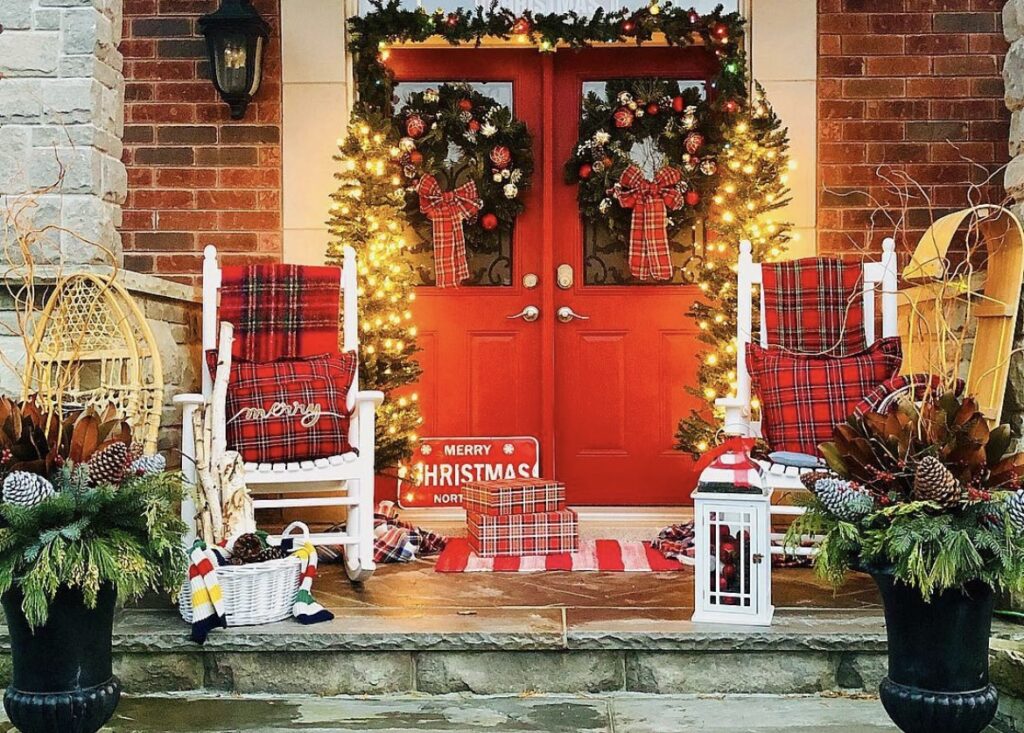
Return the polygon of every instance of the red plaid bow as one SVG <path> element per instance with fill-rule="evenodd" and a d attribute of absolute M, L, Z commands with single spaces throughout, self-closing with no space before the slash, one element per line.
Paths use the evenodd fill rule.
<path fill-rule="evenodd" d="M 637 166 L 629 165 L 612 191 L 620 205 L 634 210 L 631 223 L 629 259 L 631 274 L 641 280 L 652 279 L 667 280 L 672 278 L 672 268 L 667 231 L 667 210 L 680 208 L 684 204 L 682 173 L 676 168 L 667 166 L 660 169 L 652 181 L 648 181 Z"/>
<path fill-rule="evenodd" d="M 469 277 L 469 271 L 462 222 L 473 217 L 480 211 L 482 204 L 473 181 L 465 183 L 451 191 L 443 191 L 435 177 L 429 174 L 422 177 L 417 187 L 421 212 L 431 221 L 436 283 L 438 287 L 453 287 Z"/>

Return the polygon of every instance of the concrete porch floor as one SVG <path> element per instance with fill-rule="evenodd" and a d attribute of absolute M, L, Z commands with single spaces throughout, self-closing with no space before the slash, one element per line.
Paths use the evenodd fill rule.
<path fill-rule="evenodd" d="M 301 731 L 305 733 L 354 733 L 361 730 L 394 733 L 652 733 L 679 733 L 702 730 L 730 733 L 815 733 L 822 730 L 849 733 L 883 733 L 896 732 L 877 700 L 842 697 L 795 697 L 783 698 L 726 696 L 711 698 L 675 696 L 614 695 L 605 696 L 467 697 L 463 696 L 311 699 L 307 698 L 208 698 L 180 697 L 132 698 L 124 700 L 104 733 L 270 733 Z M 0 732 L 13 731 L 9 723 L 0 723 Z"/>

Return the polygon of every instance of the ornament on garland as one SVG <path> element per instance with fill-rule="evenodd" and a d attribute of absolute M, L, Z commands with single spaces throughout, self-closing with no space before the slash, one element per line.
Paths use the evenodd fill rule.
<path fill-rule="evenodd" d="M 670 280 L 673 275 L 670 250 L 667 232 L 668 218 L 667 211 L 680 208 L 685 202 L 684 196 L 685 188 L 682 174 L 678 169 L 666 166 L 659 170 L 652 181 L 647 180 L 637 166 L 629 165 L 614 188 L 614 197 L 623 208 L 632 210 L 628 260 L 631 274 L 639 280 Z"/>
<path fill-rule="evenodd" d="M 523 193 L 530 188 L 533 168 L 532 141 L 524 123 L 513 117 L 509 109 L 465 84 L 451 83 L 410 95 L 406 107 L 395 116 L 395 127 L 409 136 L 401 140 L 394 162 L 407 180 L 405 211 L 412 227 L 426 241 L 433 242 L 436 286 L 453 288 L 473 276 L 468 263 L 471 252 L 497 252 L 502 238 L 510 235 L 516 218 L 523 210 Z M 417 119 L 425 131 L 418 137 L 412 135 L 409 123 Z M 474 221 L 481 211 L 487 212 L 479 222 Z"/>

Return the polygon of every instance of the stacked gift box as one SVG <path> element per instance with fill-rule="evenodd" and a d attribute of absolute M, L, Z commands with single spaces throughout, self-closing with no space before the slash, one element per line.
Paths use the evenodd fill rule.
<path fill-rule="evenodd" d="M 546 555 L 578 551 L 579 541 L 579 526 L 577 514 L 565 506 L 565 485 L 559 482 L 537 478 L 469 482 L 462 485 L 463 501 L 467 514 L 468 537 L 471 549 L 482 557 Z"/>

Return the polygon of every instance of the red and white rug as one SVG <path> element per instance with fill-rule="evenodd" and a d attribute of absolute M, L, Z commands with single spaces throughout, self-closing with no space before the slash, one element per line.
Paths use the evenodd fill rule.
<path fill-rule="evenodd" d="M 445 573 L 480 572 L 600 571 L 605 572 L 673 572 L 689 569 L 690 565 L 665 557 L 646 542 L 609 540 L 581 540 L 579 552 L 545 556 L 503 557 L 487 558 L 479 556 L 471 550 L 466 538 L 451 538 L 435 564 L 435 571 Z"/>

